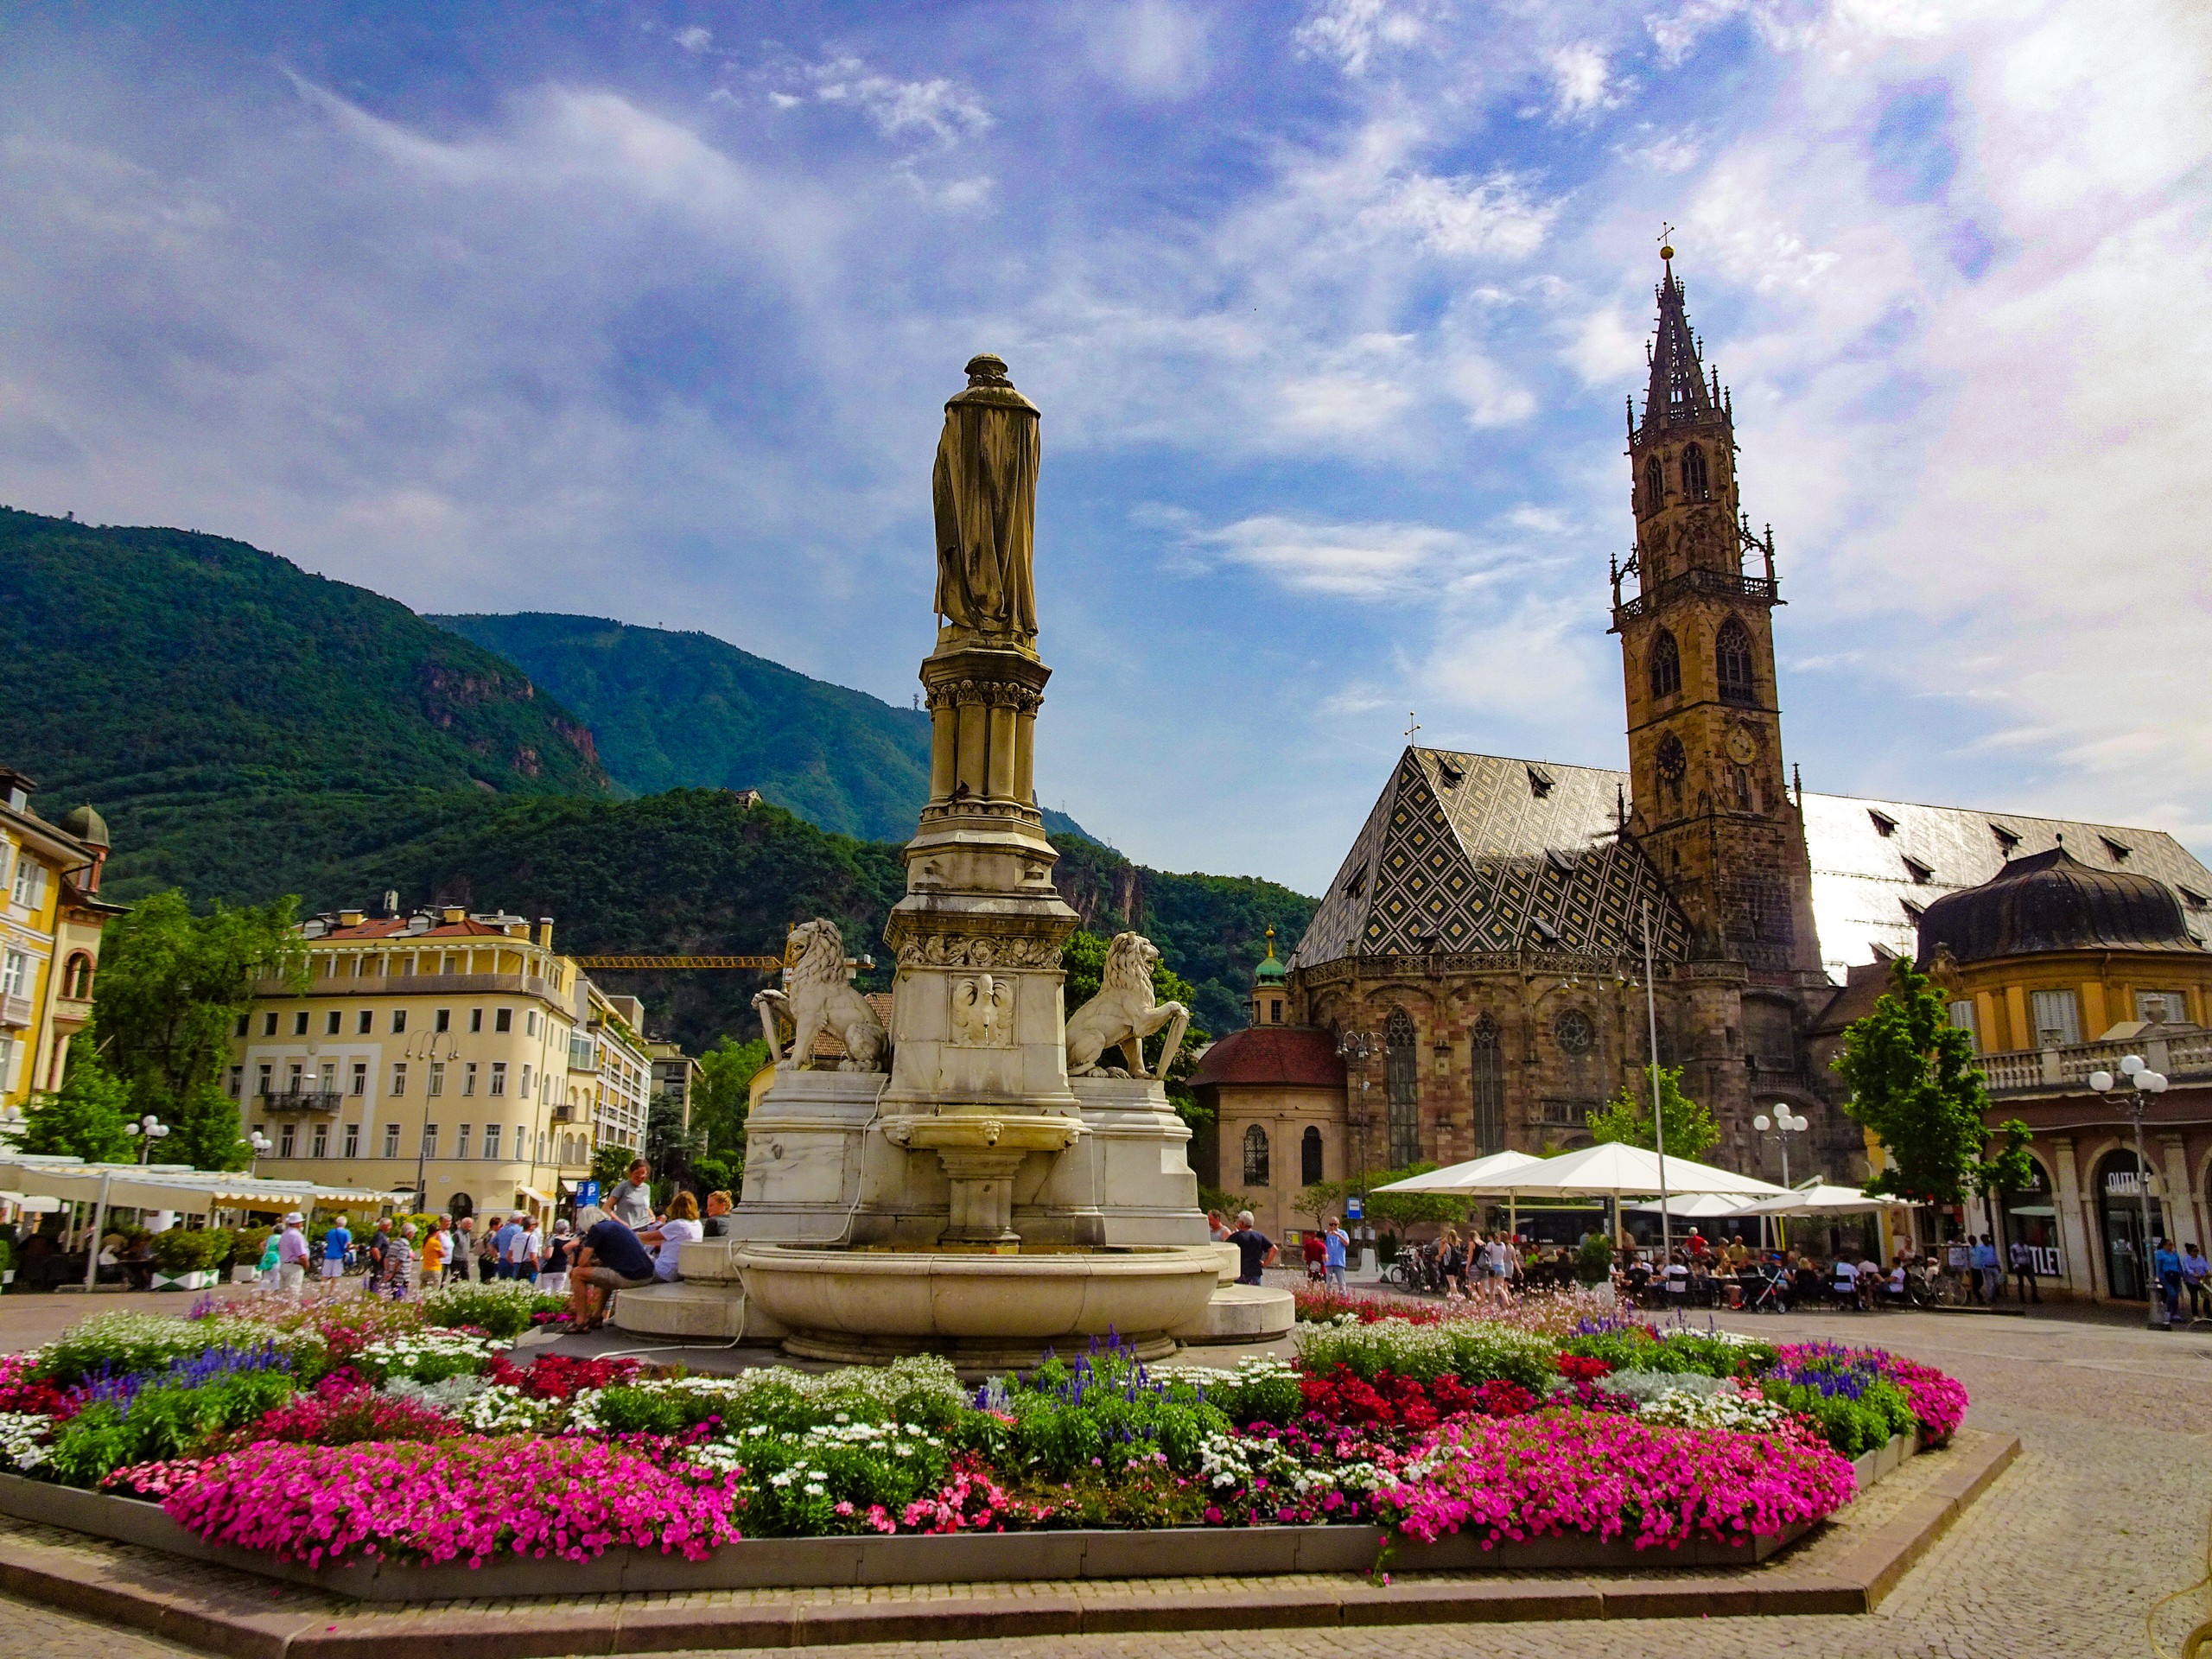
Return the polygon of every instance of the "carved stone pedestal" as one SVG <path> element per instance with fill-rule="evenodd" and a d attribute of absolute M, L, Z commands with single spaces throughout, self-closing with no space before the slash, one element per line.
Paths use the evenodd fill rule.
<path fill-rule="evenodd" d="M 963 1113 L 900 1118 L 886 1125 L 886 1138 L 912 1151 L 936 1150 L 949 1185 L 949 1224 L 938 1241 L 940 1245 L 971 1245 L 1007 1251 L 1019 1250 L 1022 1237 L 1012 1226 L 1014 1179 L 1025 1160 L 1033 1154 L 1058 1155 L 1084 1135 L 1082 1123 L 1058 1116 L 1006 1118 L 995 1115 Z"/>

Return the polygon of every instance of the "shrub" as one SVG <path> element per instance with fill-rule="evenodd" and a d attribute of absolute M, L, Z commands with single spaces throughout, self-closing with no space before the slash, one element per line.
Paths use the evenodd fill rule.
<path fill-rule="evenodd" d="M 431 1440 L 449 1438 L 462 1432 L 459 1424 L 440 1413 L 410 1401 L 356 1386 L 347 1389 L 315 1390 L 264 1414 L 258 1421 L 230 1439 L 239 1446 L 261 1441 L 336 1446 L 367 1441 Z M 204 1452 L 237 1448 L 229 1443 L 201 1449 Z"/>
<path fill-rule="evenodd" d="M 1762 1397 L 1811 1421 L 1837 1453 L 1853 1459 L 1879 1448 L 1894 1435 L 1910 1433 L 1916 1421 L 1904 1393 L 1887 1382 L 1869 1380 L 1857 1395 L 1824 1389 L 1816 1382 L 1792 1382 L 1770 1379 L 1759 1384 Z"/>
<path fill-rule="evenodd" d="M 292 1378 L 283 1370 L 259 1368 L 212 1373 L 198 1363 L 188 1363 L 172 1374 L 174 1380 L 141 1387 L 125 1399 L 98 1398 L 56 1431 L 46 1470 L 52 1478 L 70 1485 L 94 1486 L 117 1468 L 174 1457 L 206 1435 L 249 1425 L 289 1398 Z"/>
<path fill-rule="evenodd" d="M 233 1235 L 226 1229 L 195 1230 L 174 1227 L 152 1236 L 151 1253 L 156 1264 L 166 1274 L 180 1274 L 219 1268 L 229 1259 L 233 1243 Z"/>
<path fill-rule="evenodd" d="M 1209 1435 L 1226 1433 L 1231 1427 L 1228 1414 L 1187 1383 L 1156 1381 L 1118 1351 L 1073 1362 L 1049 1359 L 1004 1393 L 1005 1408 L 1013 1420 L 1007 1433 L 1007 1454 L 1016 1465 L 1058 1479 L 1077 1471 L 1158 1452 L 1171 1468 L 1185 1472 L 1197 1469 L 1201 1446 Z"/>
<path fill-rule="evenodd" d="M 531 1329 L 535 1313 L 556 1312 L 567 1306 L 566 1297 L 540 1291 L 527 1281 L 495 1281 L 486 1283 L 463 1281 L 445 1285 L 422 1299 L 424 1320 L 434 1326 L 474 1328 L 501 1340 L 511 1340 Z"/>
<path fill-rule="evenodd" d="M 1365 1325 L 1341 1322 L 1332 1325 L 1304 1327 L 1296 1336 L 1300 1357 L 1308 1371 L 1326 1372 L 1340 1365 L 1366 1379 L 1385 1370 L 1425 1382 L 1449 1374 L 1469 1386 L 1491 1380 L 1510 1380 L 1534 1392 L 1542 1390 L 1554 1373 L 1554 1344 L 1546 1338 L 1489 1319 L 1455 1318 L 1423 1326 L 1393 1319 Z"/>
<path fill-rule="evenodd" d="M 404 1377 L 418 1383 L 432 1383 L 456 1376 L 474 1376 L 505 1344 L 485 1338 L 442 1330 L 425 1330 L 378 1338 L 362 1348 L 349 1362 L 364 1376 L 376 1380 Z"/>
<path fill-rule="evenodd" d="M 684 1459 L 704 1471 L 740 1476 L 740 1519 L 752 1535 L 806 1535 L 890 1529 L 887 1522 L 943 1485 L 950 1472 L 951 1451 L 944 1439 L 916 1424 L 854 1422 L 817 1426 L 797 1434 L 779 1433 L 758 1423 L 734 1439 L 709 1440 L 686 1450 Z"/>
<path fill-rule="evenodd" d="M 1773 1363 L 1777 1351 L 1772 1344 L 1722 1332 L 1669 1331 L 1663 1334 L 1641 1324 L 1614 1330 L 1577 1334 L 1562 1342 L 1565 1354 L 1603 1359 L 1616 1370 L 1636 1370 L 1743 1378 L 1757 1375 Z"/>
<path fill-rule="evenodd" d="M 1244 1358 L 1234 1370 L 1199 1366 L 1160 1367 L 1143 1373 L 1156 1382 L 1192 1387 L 1240 1427 L 1256 1422 L 1282 1425 L 1294 1421 L 1304 1409 L 1300 1374 L 1289 1363 L 1266 1356 Z"/>
<path fill-rule="evenodd" d="M 1582 1239 L 1574 1257 L 1574 1272 L 1578 1284 L 1586 1287 L 1606 1283 L 1611 1278 L 1613 1267 L 1613 1252 L 1610 1243 L 1601 1234 L 1591 1233 Z"/>

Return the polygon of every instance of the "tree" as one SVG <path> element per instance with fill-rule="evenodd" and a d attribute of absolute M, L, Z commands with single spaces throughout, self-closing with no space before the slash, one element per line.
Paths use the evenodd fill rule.
<path fill-rule="evenodd" d="M 1318 1217 L 1344 1214 L 1345 1199 L 1366 1187 L 1365 1219 L 1403 1225 L 1420 1223 L 1457 1224 L 1468 1219 L 1471 1200 L 1449 1194 L 1389 1193 L 1374 1190 L 1439 1167 L 1433 1162 L 1417 1162 L 1401 1169 L 1370 1173 L 1363 1185 L 1358 1179 L 1309 1185 L 1292 1201 L 1294 1211 Z"/>
<path fill-rule="evenodd" d="M 1720 1139 L 1720 1131 L 1708 1108 L 1681 1092 L 1681 1067 L 1657 1068 L 1665 1145 L 1660 1148 L 1652 1122 L 1649 1071 L 1634 1089 L 1626 1087 L 1586 1121 L 1588 1130 L 1595 1142 L 1624 1144 L 1666 1153 L 1666 1156 L 1698 1160 Z"/>
<path fill-rule="evenodd" d="M 1891 964 L 1891 983 L 1870 1013 L 1845 1029 L 1843 1051 L 1833 1065 L 1852 1090 L 1847 1109 L 1879 1140 L 1887 1159 L 1882 1173 L 1866 1184 L 1867 1192 L 1930 1204 L 1963 1205 L 1968 1194 L 2030 1185 L 2031 1173 L 2025 1147 L 2031 1135 L 2017 1118 L 1999 1127 L 2000 1145 L 1994 1158 L 1986 1157 L 1993 1137 L 1986 1122 L 1986 1096 L 1970 1033 L 1951 1024 L 1946 997 L 1910 960 L 1900 957 Z"/>
<path fill-rule="evenodd" d="M 60 1091 L 35 1098 L 29 1108 L 18 1148 L 25 1154 L 74 1156 L 90 1162 L 122 1162 L 135 1156 L 136 1141 L 124 1130 L 131 1113 L 131 1096 L 127 1085 L 104 1069 L 87 1050 L 73 1049 L 67 1074 Z"/>
<path fill-rule="evenodd" d="M 758 1039 L 741 1043 L 726 1035 L 699 1058 L 700 1072 L 690 1094 L 692 1127 L 703 1134 L 705 1154 L 721 1159 L 736 1158 L 741 1165 L 746 1142 L 746 1124 L 751 1084 L 760 1069 L 769 1062 L 766 1042 Z"/>
<path fill-rule="evenodd" d="M 182 893 L 172 889 L 147 899 L 107 925 L 88 1037 L 100 1065 L 126 1085 L 131 1117 L 152 1113 L 173 1131 L 162 1147 L 166 1159 L 213 1170 L 244 1167 L 250 1154 L 239 1136 L 238 1109 L 220 1087 L 233 1024 L 246 1010 L 258 981 L 277 979 L 296 995 L 308 985 L 306 953 L 295 926 L 295 897 L 262 906 L 231 908 L 218 904 L 205 916 L 194 917 Z"/>
<path fill-rule="evenodd" d="M 645 1155 L 658 1174 L 682 1184 L 689 1174 L 691 1158 L 704 1148 L 704 1135 L 695 1125 L 686 1128 L 683 1103 L 677 1097 L 664 1091 L 654 1093 L 650 1099 L 645 1141 Z"/>
<path fill-rule="evenodd" d="M 613 1187 L 626 1178 L 628 1166 L 639 1154 L 631 1148 L 613 1144 L 601 1144 L 594 1150 L 591 1163 L 591 1178 L 600 1184 L 602 1206 L 611 1195 Z"/>

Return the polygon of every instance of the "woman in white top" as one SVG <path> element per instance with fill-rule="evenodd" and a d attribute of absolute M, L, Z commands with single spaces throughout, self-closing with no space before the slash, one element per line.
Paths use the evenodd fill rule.
<path fill-rule="evenodd" d="M 658 1247 L 655 1252 L 655 1273 L 658 1280 L 669 1282 L 677 1278 L 679 1250 L 683 1243 L 700 1241 L 703 1236 L 696 1197 L 689 1192 L 678 1191 L 671 1201 L 667 1217 L 656 1228 L 639 1232 L 640 1243 Z"/>

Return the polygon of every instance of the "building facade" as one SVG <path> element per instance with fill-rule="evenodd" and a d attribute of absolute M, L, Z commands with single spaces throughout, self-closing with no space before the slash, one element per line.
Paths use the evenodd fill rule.
<path fill-rule="evenodd" d="M 2089 867 L 2139 875 L 2166 891 L 2192 937 L 2212 918 L 2212 872 L 2160 831 L 1808 792 L 1785 757 L 1772 623 L 1782 600 L 1770 531 L 1753 537 L 1745 521 L 1731 398 L 1704 365 L 1670 263 L 1662 278 L 1646 402 L 1629 410 L 1627 452 L 1634 554 L 1613 569 L 1608 624 L 1621 640 L 1626 771 L 1415 747 L 1404 749 L 1287 966 L 1282 1020 L 1351 1058 L 1338 1112 L 1318 1116 L 1323 1166 L 1359 1175 L 1516 1149 L 1540 1153 L 1586 1143 L 1587 1114 L 1624 1089 L 1642 1091 L 1652 1046 L 1720 1127 L 1713 1162 L 1779 1179 L 1779 1150 L 1752 1121 L 1784 1103 L 1813 1126 L 1792 1148 L 1792 1173 L 1855 1182 L 1868 1174 L 1867 1148 L 1830 1067 L 1844 1022 L 1878 995 L 1886 961 L 1917 950 L 1921 918 L 1943 895 L 1982 885 L 2015 860 L 2064 847 Z M 1237 1099 L 1261 1100 L 1312 1069 L 1286 1047 L 1271 1074 L 1258 1048 L 1243 1055 L 1221 1044 L 1219 1185 L 1238 1188 Z M 2080 1018 L 2129 1013 L 2135 980 L 2093 995 L 2082 980 Z M 2191 1019 L 2203 1012 L 2187 976 L 2139 988 L 2176 995 Z M 2038 1003 L 2024 982 L 2013 1042 Z M 1255 980 L 1255 1025 L 1273 1022 Z M 2015 1017 L 2002 996 L 1988 1028 Z"/>
<path fill-rule="evenodd" d="M 60 1087 L 71 1040 L 89 1020 L 103 926 L 124 908 L 99 899 L 101 874 L 111 845 L 105 823 L 90 806 L 76 807 L 56 825 L 31 810 L 32 780 L 13 769 L 0 767 L 0 1108 L 22 1108 L 34 1096 Z"/>
<path fill-rule="evenodd" d="M 2037 1273 L 2069 1294 L 2087 1299 L 2142 1300 L 2145 1212 L 2151 1237 L 2212 1247 L 2212 1032 L 2203 1028 L 2212 1001 L 2212 953 L 2193 932 L 2180 896 L 2160 880 L 2130 869 L 2095 869 L 2063 847 L 2011 861 L 1991 881 L 1931 903 L 1920 925 L 1920 963 L 1950 997 L 1952 1021 L 1974 1036 L 1990 1099 L 1986 1121 L 2026 1122 L 2036 1180 L 2026 1192 L 2000 1193 L 1959 1217 L 1961 1230 L 1994 1231 L 2035 1251 Z M 2129 1054 L 2170 1080 L 2165 1093 L 2139 1096 L 2120 1073 Z M 2100 1071 L 2120 1078 L 2108 1094 L 2092 1090 L 2087 1079 Z M 2140 1160 L 2133 1105 L 2142 1105 Z"/>
<path fill-rule="evenodd" d="M 651 1041 L 647 1046 L 652 1065 L 652 1095 L 665 1098 L 681 1110 L 683 1128 L 688 1133 L 690 1128 L 691 1094 L 702 1071 L 698 1060 L 683 1053 L 679 1045 L 667 1041 Z"/>
<path fill-rule="evenodd" d="M 272 1143 L 256 1165 L 258 1173 L 420 1192 L 425 1209 L 454 1215 L 522 1210 L 549 1216 L 561 1200 L 563 1185 L 588 1176 L 595 1144 L 641 1145 L 650 1060 L 611 1001 L 553 947 L 551 921 L 447 908 L 399 914 L 389 897 L 382 913 L 347 911 L 309 919 L 301 929 L 311 974 L 304 992 L 265 981 L 234 1029 L 228 1087 L 247 1128 Z"/>

